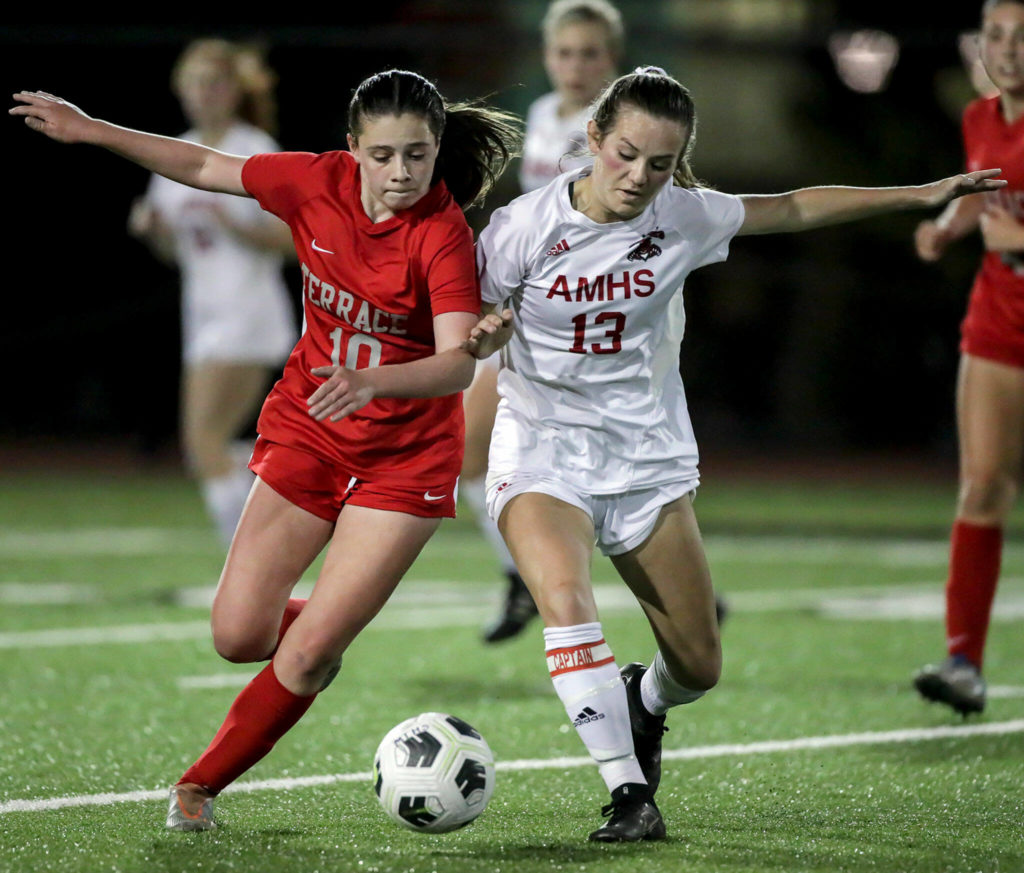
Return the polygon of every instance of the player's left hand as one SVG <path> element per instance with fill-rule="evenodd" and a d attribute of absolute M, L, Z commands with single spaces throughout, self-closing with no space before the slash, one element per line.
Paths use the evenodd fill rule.
<path fill-rule="evenodd" d="M 1011 212 L 999 206 L 993 205 L 988 205 L 978 221 L 986 250 L 997 252 L 1020 252 L 1024 247 L 1024 227 L 1017 220 Z"/>
<path fill-rule="evenodd" d="M 335 365 L 314 367 L 311 371 L 314 376 L 326 379 L 307 400 L 308 412 L 317 422 L 328 419 L 334 423 L 363 407 L 374 398 L 375 393 L 369 379 L 362 372 Z"/>
<path fill-rule="evenodd" d="M 506 309 L 499 313 L 490 313 L 486 315 L 472 328 L 468 337 L 460 344 L 459 348 L 468 352 L 476 358 L 481 359 L 488 357 L 507 343 L 511 335 L 511 327 L 515 313 L 510 309 Z"/>
<path fill-rule="evenodd" d="M 927 187 L 933 189 L 929 198 L 929 206 L 940 206 L 956 198 L 967 195 L 999 190 L 1008 184 L 1007 180 L 995 178 L 1001 173 L 1001 169 L 986 169 L 958 175 L 947 178 L 931 184 Z"/>

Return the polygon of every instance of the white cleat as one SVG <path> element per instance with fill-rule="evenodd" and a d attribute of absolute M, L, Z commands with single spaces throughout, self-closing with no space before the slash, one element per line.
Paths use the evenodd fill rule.
<path fill-rule="evenodd" d="M 200 792 L 190 790 L 181 786 L 172 786 L 169 795 L 169 806 L 166 823 L 166 829 L 184 831 L 196 831 L 209 830 L 217 827 L 213 817 L 213 796 L 205 796 Z"/>

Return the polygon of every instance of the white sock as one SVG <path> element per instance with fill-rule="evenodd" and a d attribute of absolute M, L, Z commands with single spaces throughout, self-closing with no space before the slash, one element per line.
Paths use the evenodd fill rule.
<path fill-rule="evenodd" d="M 624 783 L 647 783 L 635 757 L 625 687 L 610 649 L 604 640 L 600 622 L 594 622 L 568 627 L 544 628 L 544 637 L 548 667 L 555 689 L 586 748 L 598 765 L 600 774 L 610 792 Z"/>
<path fill-rule="evenodd" d="M 246 501 L 254 481 L 254 475 L 245 467 L 233 471 L 227 475 L 202 481 L 201 490 L 207 510 L 214 522 L 220 537 L 225 546 L 229 546 L 232 539 Z"/>
<path fill-rule="evenodd" d="M 644 708 L 654 715 L 663 715 L 672 707 L 693 702 L 706 694 L 704 690 L 698 691 L 688 689 L 676 682 L 669 674 L 663 658 L 659 650 L 650 667 L 643 675 L 640 686 L 641 698 Z"/>
<path fill-rule="evenodd" d="M 516 571 L 515 563 L 498 529 L 497 525 L 490 517 L 486 509 L 486 496 L 485 475 L 471 479 L 464 479 L 460 481 L 459 495 L 465 498 L 472 510 L 477 524 L 494 551 L 505 574 Z"/>

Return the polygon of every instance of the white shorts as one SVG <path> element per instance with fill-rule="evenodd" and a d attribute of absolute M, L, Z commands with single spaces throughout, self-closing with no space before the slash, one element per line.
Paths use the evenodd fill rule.
<path fill-rule="evenodd" d="M 687 494 L 693 497 L 699 484 L 699 477 L 692 478 L 617 495 L 582 495 L 568 483 L 555 478 L 529 474 L 513 474 L 499 479 L 489 479 L 487 490 L 487 512 L 496 522 L 504 508 L 514 496 L 530 492 L 546 494 L 578 508 L 587 513 L 594 524 L 596 544 L 604 556 L 623 554 L 641 545 L 652 533 L 662 507 Z"/>

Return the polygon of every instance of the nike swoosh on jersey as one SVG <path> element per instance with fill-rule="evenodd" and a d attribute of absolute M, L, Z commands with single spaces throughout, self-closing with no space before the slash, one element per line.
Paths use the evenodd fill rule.
<path fill-rule="evenodd" d="M 330 254 L 335 254 L 335 252 L 328 250 L 317 245 L 316 239 L 314 238 L 311 244 L 313 249 L 320 252 Z"/>
<path fill-rule="evenodd" d="M 445 499 L 446 495 L 444 494 L 435 496 L 428 491 L 424 493 L 424 499 L 428 501 L 435 501 Z"/>

